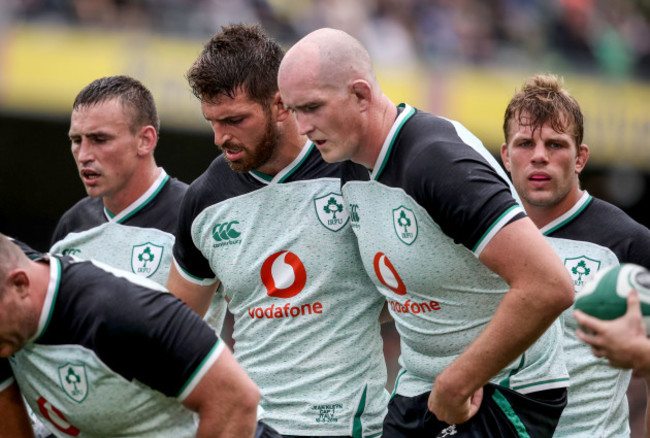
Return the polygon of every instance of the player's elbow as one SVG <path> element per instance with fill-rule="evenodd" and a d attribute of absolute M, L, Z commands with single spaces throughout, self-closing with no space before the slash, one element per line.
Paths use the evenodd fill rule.
<path fill-rule="evenodd" d="M 559 276 L 554 280 L 549 288 L 551 292 L 552 298 L 550 301 L 554 310 L 558 315 L 573 305 L 575 298 L 575 291 L 573 281 L 567 272 L 564 269 Z"/>
<path fill-rule="evenodd" d="M 251 385 L 251 387 L 246 391 L 244 396 L 240 402 L 241 406 L 240 407 L 242 411 L 252 415 L 256 416 L 259 403 L 261 396 L 259 388 L 255 385 Z"/>
<path fill-rule="evenodd" d="M 258 386 L 251 381 L 249 383 L 242 387 L 239 393 L 233 400 L 236 405 L 235 409 L 239 412 L 242 418 L 256 418 L 259 403 L 261 396 Z"/>

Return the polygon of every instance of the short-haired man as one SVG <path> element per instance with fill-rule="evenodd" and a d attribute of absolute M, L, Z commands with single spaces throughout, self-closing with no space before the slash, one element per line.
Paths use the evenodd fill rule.
<path fill-rule="evenodd" d="M 382 92 L 373 71 L 369 54 L 357 40 L 340 30 L 320 29 L 304 37 L 287 52 L 279 70 L 279 88 L 285 104 L 295 112 L 300 132 L 309 136 L 327 162 L 350 160 L 367 168 L 360 171 L 350 168 L 344 177 L 342 190 L 346 205 L 355 213 L 352 223 L 364 265 L 375 285 L 386 298 L 401 339 L 400 371 L 384 425 L 383 438 L 423 436 L 488 437 L 521 437 L 525 430 L 530 436 L 551 437 L 565 403 L 568 377 L 561 353 L 561 329 L 556 319 L 573 301 L 571 280 L 558 257 L 517 203 L 505 172 L 477 138 L 459 123 L 419 111 L 407 105 L 396 106 Z"/>
<path fill-rule="evenodd" d="M 229 301 L 228 308 L 234 316 L 234 355 L 260 389 L 265 421 L 285 436 L 334 437 L 379 437 L 388 399 L 379 317 L 384 302 L 364 272 L 340 192 L 341 165 L 325 163 L 312 143 L 298 133 L 295 120 L 285 107 L 277 89 L 277 72 L 284 50 L 257 26 L 233 25 L 212 36 L 186 75 L 194 93 L 200 100 L 202 112 L 214 131 L 214 142 L 223 153 L 211 163 L 207 171 L 192 183 L 183 201 L 168 288 L 201 314 L 207 310 L 219 279 Z"/>
<path fill-rule="evenodd" d="M 153 153 L 158 141 L 160 124 L 153 96 L 143 84 L 134 78 L 120 75 L 100 78 L 92 82 L 80 91 L 74 101 L 69 132 L 72 153 L 88 196 L 79 201 L 62 216 L 53 234 L 51 252 L 73 255 L 81 258 L 98 260 L 153 280 L 162 285 L 166 283 L 172 259 L 172 250 L 177 223 L 178 207 L 187 188 L 186 184 L 168 176 L 164 169 L 157 166 Z"/>
<path fill-rule="evenodd" d="M 0 438 L 33 437 L 22 396 L 43 423 L 52 429 L 56 436 L 129 436 L 142 438 L 219 437 L 253 437 L 256 429 L 256 416 L 259 391 L 212 329 L 193 312 L 157 283 L 94 261 L 82 261 L 66 256 L 43 256 L 32 260 L 15 244 L 0 233 L 0 413 Z"/>
<path fill-rule="evenodd" d="M 589 147 L 583 143 L 584 122 L 579 103 L 563 86 L 563 80 L 554 75 L 535 75 L 526 80 L 521 90 L 513 96 L 506 109 L 503 126 L 505 141 L 501 147 L 501 157 L 528 215 L 555 248 L 573 279 L 576 293 L 602 268 L 623 263 L 634 263 L 650 267 L 650 230 L 633 220 L 618 208 L 591 195 L 580 187 L 579 176 L 589 159 Z M 568 403 L 561 417 L 555 436 L 571 438 L 617 437 L 630 435 L 628 406 L 626 393 L 632 372 L 610 367 L 607 362 L 590 354 L 590 348 L 576 337 L 577 324 L 570 309 L 562 314 L 564 333 L 564 351 L 571 382 L 568 392 Z"/>

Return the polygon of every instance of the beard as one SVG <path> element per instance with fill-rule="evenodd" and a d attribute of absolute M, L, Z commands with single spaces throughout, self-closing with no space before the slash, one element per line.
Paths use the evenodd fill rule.
<path fill-rule="evenodd" d="M 257 169 L 269 161 L 275 151 L 279 141 L 279 133 L 270 116 L 266 117 L 266 124 L 263 135 L 259 142 L 253 147 L 247 148 L 242 145 L 228 142 L 224 143 L 221 148 L 226 149 L 245 150 L 244 156 L 235 162 L 227 160 L 231 169 L 237 172 L 246 172 Z"/>

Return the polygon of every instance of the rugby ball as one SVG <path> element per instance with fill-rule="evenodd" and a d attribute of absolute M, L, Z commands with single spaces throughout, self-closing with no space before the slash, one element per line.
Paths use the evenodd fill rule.
<path fill-rule="evenodd" d="M 607 267 L 597 272 L 595 276 L 584 285 L 582 289 L 576 296 L 574 307 L 594 317 L 605 320 L 610 320 L 620 317 L 626 313 L 627 307 L 626 297 L 632 289 L 638 291 L 641 304 L 641 309 L 646 327 L 650 328 L 650 271 L 642 266 L 630 263 L 624 263 L 620 265 Z"/>

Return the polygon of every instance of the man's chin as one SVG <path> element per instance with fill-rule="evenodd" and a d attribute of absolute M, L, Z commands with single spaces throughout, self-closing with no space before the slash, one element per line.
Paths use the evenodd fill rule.
<path fill-rule="evenodd" d="M 88 196 L 92 198 L 102 198 L 104 194 L 103 191 L 100 190 L 96 187 L 91 187 L 87 186 L 85 187 L 87 195 Z"/>
<path fill-rule="evenodd" d="M 255 169 L 249 165 L 251 164 L 239 161 L 232 162 L 234 161 L 226 160 L 227 161 L 229 166 L 233 171 L 241 173 L 249 172 L 250 171 Z"/>

